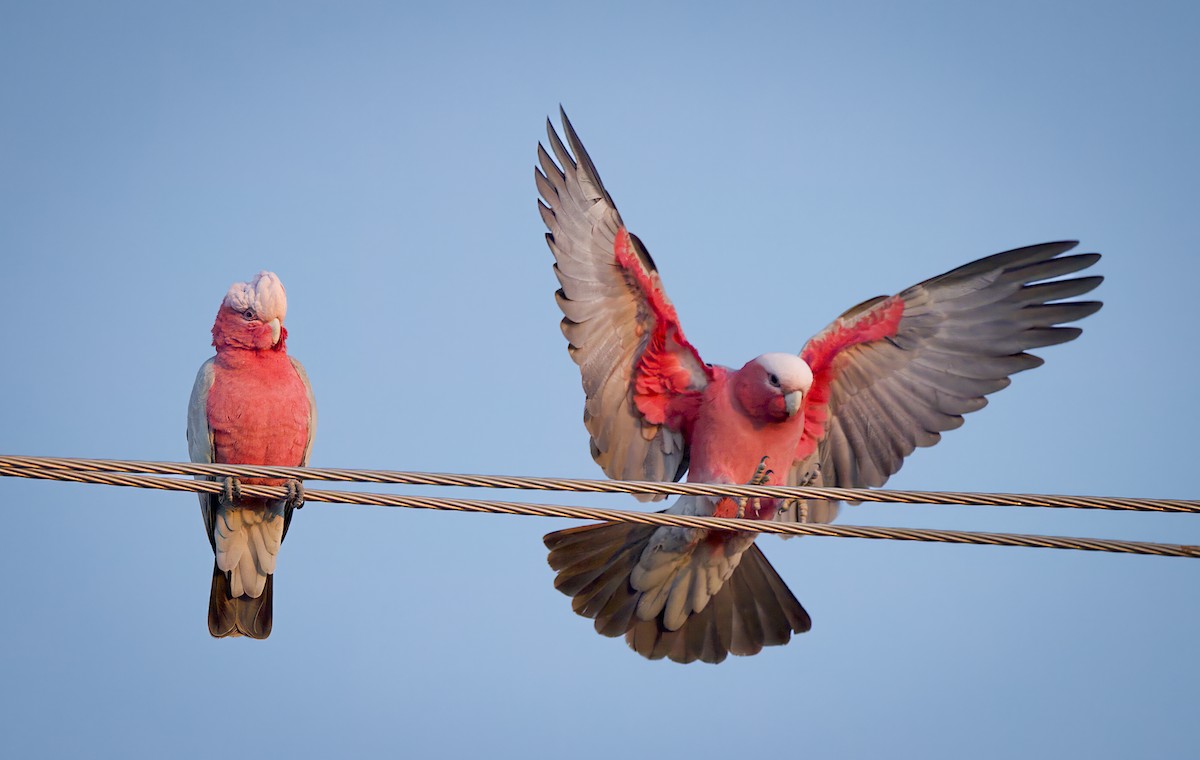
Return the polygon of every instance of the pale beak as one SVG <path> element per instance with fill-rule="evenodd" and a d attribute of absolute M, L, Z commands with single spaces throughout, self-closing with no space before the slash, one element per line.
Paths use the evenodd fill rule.
<path fill-rule="evenodd" d="M 272 320 L 268 323 L 272 331 L 272 346 L 277 345 L 280 339 L 282 326 L 280 320 L 276 318 Z"/>
<path fill-rule="evenodd" d="M 785 406 L 788 418 L 793 417 L 799 411 L 803 395 L 802 391 L 794 391 L 784 395 Z"/>

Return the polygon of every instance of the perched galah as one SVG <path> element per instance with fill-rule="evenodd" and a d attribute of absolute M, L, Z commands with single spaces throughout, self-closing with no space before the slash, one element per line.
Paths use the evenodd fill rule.
<path fill-rule="evenodd" d="M 216 355 L 204 363 L 198 373 L 189 401 L 187 433 L 191 462 L 305 467 L 308 462 L 316 427 L 316 410 L 311 386 L 301 362 L 287 355 L 284 323 L 287 307 L 285 288 L 274 273 L 262 271 L 248 283 L 234 283 L 225 295 L 211 332 Z M 226 478 L 222 495 L 199 494 L 206 533 L 215 555 L 208 614 L 209 632 L 215 637 L 243 635 L 263 640 L 271 633 L 273 580 L 277 556 L 295 508 L 303 505 L 303 490 L 298 480 L 246 479 L 248 485 L 287 485 L 289 498 L 280 500 L 242 496 L 238 479 Z"/>
<path fill-rule="evenodd" d="M 930 446 L 1010 381 L 1009 376 L 1043 363 L 1025 350 L 1071 341 L 1081 329 L 1056 326 L 1094 314 L 1100 302 L 1063 300 L 1094 290 L 1101 276 L 1053 279 L 1085 269 L 1098 260 L 1098 254 L 1062 256 L 1075 242 L 1045 243 L 989 256 L 910 287 L 897 295 L 870 299 L 846 312 L 805 345 L 799 356 L 769 352 L 736 369 L 706 364 L 685 337 L 648 250 L 626 227 L 565 113 L 561 116 L 570 153 L 548 121 L 548 140 L 557 161 L 539 144 L 538 203 L 561 288 L 557 293 L 570 354 L 581 370 L 592 456 L 610 478 L 642 480 L 680 480 L 730 484 L 770 482 L 763 461 L 783 472 L 782 484 L 881 487 L 916 447 Z M 595 620 L 596 631 L 607 636 L 623 635 L 634 650 L 651 659 L 721 662 L 727 654 L 750 655 L 811 628 L 808 614 L 754 544 L 754 534 L 608 523 L 553 532 L 545 537 L 558 589 L 572 597 L 575 612 Z M 683 496 L 668 509 L 669 513 L 826 523 L 836 517 L 837 503 L 752 501 Z"/>

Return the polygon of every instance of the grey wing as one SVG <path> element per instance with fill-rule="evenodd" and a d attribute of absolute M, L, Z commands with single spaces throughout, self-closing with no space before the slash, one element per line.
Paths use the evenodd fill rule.
<path fill-rule="evenodd" d="M 567 118 L 562 113 L 564 131 L 571 153 L 547 121 L 548 142 L 558 162 L 539 144 L 539 167 L 534 173 L 540 196 L 539 211 L 549 231 L 547 241 L 556 261 L 554 269 L 561 286 L 555 297 L 564 315 L 561 326 L 573 360 L 579 365 L 586 397 L 584 422 L 591 436 L 592 456 L 611 479 L 677 480 L 686 472 L 688 457 L 685 435 L 662 420 L 652 422 L 640 412 L 633 395 L 639 373 L 663 366 L 685 370 L 661 385 L 664 408 L 669 398 L 699 390 L 708 382 L 707 370 L 692 346 L 686 342 L 650 254 L 635 236 L 629 235 L 591 160 Z M 685 385 L 671 385 L 681 373 L 687 380 Z M 660 500 L 663 496 L 638 496 L 642 500 Z M 648 351 L 654 352 L 653 361 L 643 361 Z M 620 245 L 624 257 L 616 255 Z M 661 343 L 650 343 L 662 335 Z"/>
<path fill-rule="evenodd" d="M 205 362 L 198 371 L 189 401 L 187 421 L 187 436 L 190 461 L 200 463 L 213 463 L 215 456 L 213 437 L 208 422 L 207 406 L 208 396 L 214 380 L 214 357 Z M 208 540 L 213 544 L 213 523 L 217 509 L 217 496 L 210 494 L 198 494 Z M 213 479 L 203 476 L 195 476 L 199 480 L 209 480 Z"/>
<path fill-rule="evenodd" d="M 317 426 L 317 409 L 311 383 L 303 366 L 299 360 L 289 356 L 291 362 L 305 387 L 309 403 L 308 436 L 302 459 L 298 466 L 304 467 L 308 466 Z"/>
<path fill-rule="evenodd" d="M 1010 375 L 1042 365 L 1043 359 L 1026 351 L 1074 340 L 1083 330 L 1060 325 L 1087 317 L 1102 308 L 1100 301 L 1064 301 L 1090 292 L 1103 281 L 1099 276 L 1056 279 L 1088 268 L 1101 257 L 1097 254 L 1061 255 L 1075 247 L 1076 242 L 1056 242 L 1025 247 L 987 257 L 918 284 L 889 299 L 873 299 L 846 313 L 808 343 L 802 355 L 813 367 L 817 379 L 810 394 L 816 397 L 823 374 L 827 385 L 827 422 L 815 452 L 792 465 L 788 484 L 804 484 L 805 479 L 829 487 L 880 487 L 916 448 L 935 445 L 943 432 L 961 426 L 964 415 L 986 406 L 986 396 L 1010 385 Z M 848 332 L 896 306 L 896 298 L 903 304 L 894 334 L 857 343 Z M 787 511 L 781 519 L 829 522 L 836 516 L 836 503 L 812 502 Z M 824 340 L 839 333 L 848 340 L 832 342 L 841 346 L 833 355 L 821 356 L 818 348 Z"/>

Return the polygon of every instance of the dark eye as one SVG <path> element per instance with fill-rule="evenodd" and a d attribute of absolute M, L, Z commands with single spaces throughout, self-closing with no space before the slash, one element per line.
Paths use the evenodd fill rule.
<path fill-rule="evenodd" d="M 245 320 L 254 320 L 256 315 L 253 309 L 247 309 L 241 313 Z"/>
<path fill-rule="evenodd" d="M 769 374 L 768 378 L 771 385 L 777 387 L 781 384 L 777 375 L 772 373 L 773 374 Z"/>

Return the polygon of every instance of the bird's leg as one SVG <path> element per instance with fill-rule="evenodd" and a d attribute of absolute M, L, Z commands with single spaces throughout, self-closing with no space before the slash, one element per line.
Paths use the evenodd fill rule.
<path fill-rule="evenodd" d="M 766 464 L 767 466 L 768 456 L 763 456 L 757 468 L 748 485 L 768 485 L 773 474 L 772 470 L 767 469 Z M 759 497 L 744 497 L 736 500 L 738 508 L 736 515 L 739 518 L 743 518 L 745 513 L 745 509 L 747 502 L 753 500 L 756 514 L 761 508 L 761 502 Z"/>
<path fill-rule="evenodd" d="M 220 495 L 221 500 L 226 504 L 231 506 L 241 501 L 242 497 L 240 482 L 236 477 L 230 476 L 226 476 L 223 482 L 223 489 Z"/>
<path fill-rule="evenodd" d="M 293 479 L 286 482 L 287 495 L 286 502 L 289 506 L 295 509 L 301 509 L 304 505 L 305 493 L 302 481 L 297 479 Z"/>

